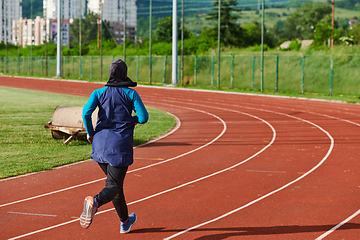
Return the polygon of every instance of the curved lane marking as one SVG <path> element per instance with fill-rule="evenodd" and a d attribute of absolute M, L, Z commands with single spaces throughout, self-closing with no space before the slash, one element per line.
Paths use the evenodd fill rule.
<path fill-rule="evenodd" d="M 253 155 L 243 161 L 236 164 L 232 166 L 227 168 L 211 174 L 197 179 L 177 186 L 149 196 L 129 203 L 127 204 L 130 205 L 144 201 L 155 197 L 175 190 L 211 177 L 219 174 L 234 168 L 246 162 L 255 157 L 267 149 L 267 148 L 271 146 L 275 140 L 276 136 L 276 132 L 272 125 L 266 121 L 256 116 L 250 114 L 237 111 L 233 111 L 235 112 L 249 116 L 259 120 L 263 122 L 270 127 L 273 133 L 273 136 L 271 142 L 269 143 L 262 149 Z M 18 239 L 49 230 L 69 224 L 74 222 L 79 221 L 79 219 L 75 219 L 70 221 L 69 221 L 48 227 L 25 234 L 10 239 L 8 240 L 13 240 Z M 104 210 L 97 213 L 96 214 L 96 215 L 105 213 L 111 211 L 115 210 L 115 208 L 109 208 L 111 209 Z M 226 126 L 225 122 L 220 118 L 215 115 L 212 116 L 216 116 L 219 120 L 221 119 L 221 120 L 224 125 L 224 129 L 222 133 L 222 134 L 225 133 L 226 127 Z M 197 149 L 202 148 L 203 148 L 203 146 L 202 146 Z M 164 105 L 168 105 L 170 104 L 166 104 Z M 187 109 L 191 109 L 193 108 L 189 108 Z M 222 109 L 225 110 L 227 109 Z"/>
<path fill-rule="evenodd" d="M 316 124 L 304 119 L 282 113 L 277 113 L 278 114 L 290 117 L 307 123 L 314 126 L 319 129 L 327 135 L 331 142 L 330 146 L 326 154 L 320 162 L 307 172 L 294 180 L 288 183 L 277 189 L 266 194 L 261 197 L 254 200 L 240 207 L 222 215 L 218 217 L 197 225 L 189 228 L 170 236 L 164 239 L 167 239 L 165 240 L 171 239 L 188 232 L 190 231 L 211 223 L 219 220 L 239 211 L 260 201 L 280 191 L 301 180 L 321 166 L 325 161 L 331 153 L 334 146 L 334 140 L 330 134 L 325 130 Z M 263 110 L 266 111 L 276 113 L 272 111 L 268 110 Z M 256 110 L 260 110 L 262 109 L 258 109 Z"/>
<path fill-rule="evenodd" d="M 348 222 L 355 217 L 359 215 L 360 215 L 360 209 L 357 211 L 349 217 L 326 232 L 317 238 L 316 239 L 316 240 L 320 240 L 324 238 L 332 233 L 343 225 Z M 325 117 L 330 118 L 341 121 L 358 126 L 360 126 L 360 124 L 349 120 L 340 118 L 338 117 L 332 116 L 325 114 L 318 113 L 314 112 L 304 111 L 304 112 Z M 275 107 L 279 109 L 291 110 L 296 111 L 296 109 L 283 107 Z M 246 107 L 242 106 L 245 108 L 256 109 L 252 107 Z M 358 116 L 358 115 L 350 113 L 346 113 L 348 114 Z M 269 110 L 263 110 L 266 111 L 271 111 Z M 266 106 L 262 104 L 262 106 Z"/>
<path fill-rule="evenodd" d="M 27 201 L 54 194 L 62 192 L 76 188 L 84 186 L 98 182 L 106 179 L 106 177 L 102 178 L 96 180 L 73 186 L 42 194 L 27 198 L 3 204 L 0 205 L 0 208 L 3 207 Z M 134 147 L 134 149 L 145 146 L 151 143 L 155 142 L 168 136 L 172 134 L 177 131 L 180 127 L 181 126 L 181 122 L 178 117 L 170 113 L 167 113 L 171 115 L 175 118 L 176 123 L 175 127 L 172 130 L 165 134 L 159 137 Z M 76 164 L 83 163 L 81 162 L 77 163 L 74 163 Z M 35 173 L 30 173 L 33 174 L 37 174 Z M 24 177 L 24 175 L 20 177 Z M 29 174 L 26 175 L 27 177 Z M 75 165 L 74 164 L 70 164 L 73 165 Z M 130 172 L 132 171 L 127 171 Z"/>
<path fill-rule="evenodd" d="M 224 121 L 220 118 L 217 116 L 210 113 L 204 111 L 191 108 L 184 108 L 186 109 L 196 111 L 213 116 L 213 117 L 218 119 L 223 125 L 223 129 L 221 133 L 215 138 L 211 141 L 197 148 L 177 156 L 160 162 L 148 165 L 144 167 L 139 168 L 128 171 L 128 173 L 137 172 L 137 171 L 145 169 L 158 165 L 174 160 L 192 153 L 201 149 L 211 144 L 221 137 L 225 132 L 226 130 L 226 125 Z M 0 205 L 0 208 L 3 207 L 23 202 L 54 194 L 80 187 L 95 183 L 106 179 L 106 177 L 98 179 L 92 181 L 65 188 L 50 192 L 23 199 Z M 181 124 L 181 122 L 176 116 L 176 120 L 177 124 L 175 128 L 173 130 L 166 134 L 158 138 L 151 141 L 138 146 L 133 148 L 141 147 L 147 145 L 151 143 L 159 140 L 168 136 L 178 130 Z M 168 104 L 164 104 L 170 106 L 175 106 Z M 179 108 L 183 108 L 185 107 L 181 107 Z"/>

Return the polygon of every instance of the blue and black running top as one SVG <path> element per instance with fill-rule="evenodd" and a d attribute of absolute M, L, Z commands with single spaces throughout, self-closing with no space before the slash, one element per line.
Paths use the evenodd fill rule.
<path fill-rule="evenodd" d="M 116 87 L 106 86 L 92 92 L 88 101 L 83 108 L 83 117 L 84 125 L 89 136 L 93 136 L 91 158 L 96 162 L 103 163 L 107 163 L 115 167 L 121 167 L 130 166 L 133 162 L 133 131 L 136 122 L 142 124 L 148 122 L 148 113 L 140 97 L 136 91 L 127 87 Z M 95 129 L 93 128 L 91 116 L 97 106 L 99 109 L 97 123 Z M 132 116 L 132 110 L 138 115 Z"/>

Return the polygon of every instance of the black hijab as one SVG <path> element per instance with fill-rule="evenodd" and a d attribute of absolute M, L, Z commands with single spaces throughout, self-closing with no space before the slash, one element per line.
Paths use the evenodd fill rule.
<path fill-rule="evenodd" d="M 128 76 L 127 78 L 127 66 L 125 62 L 120 59 L 117 59 L 111 63 L 109 71 L 109 76 L 110 76 L 108 81 L 105 86 L 120 87 L 133 87 L 137 86 L 137 83 L 132 81 Z"/>

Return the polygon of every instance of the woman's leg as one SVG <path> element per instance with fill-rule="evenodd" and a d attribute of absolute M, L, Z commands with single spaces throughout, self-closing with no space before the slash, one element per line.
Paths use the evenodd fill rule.
<path fill-rule="evenodd" d="M 126 174 L 128 167 L 114 167 L 108 164 L 99 163 L 99 165 L 103 171 L 107 176 L 105 188 L 103 188 L 99 194 L 95 196 L 96 199 L 99 205 L 100 206 L 109 202 L 112 201 L 115 208 L 119 217 L 121 222 L 127 221 L 128 217 L 128 210 L 123 191 L 123 184 Z"/>

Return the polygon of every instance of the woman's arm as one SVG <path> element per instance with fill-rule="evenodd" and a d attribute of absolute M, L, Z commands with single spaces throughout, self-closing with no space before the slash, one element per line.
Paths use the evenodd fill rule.
<path fill-rule="evenodd" d="M 92 114 L 96 108 L 98 104 L 98 100 L 97 95 L 95 90 L 90 96 L 88 100 L 88 101 L 83 108 L 83 112 L 82 115 L 84 126 L 87 132 L 88 138 L 93 136 L 94 134 L 94 128 L 92 122 Z"/>

